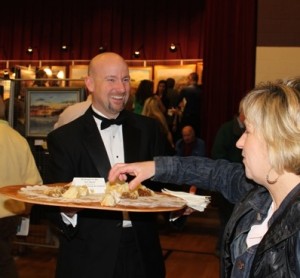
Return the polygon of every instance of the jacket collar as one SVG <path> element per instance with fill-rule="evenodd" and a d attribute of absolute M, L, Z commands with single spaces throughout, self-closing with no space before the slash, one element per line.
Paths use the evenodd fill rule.
<path fill-rule="evenodd" d="M 90 106 L 83 116 L 84 120 L 85 130 L 86 135 L 83 140 L 83 144 L 94 163 L 98 171 L 100 176 L 106 179 L 109 171 L 111 167 L 107 153 L 92 113 L 92 109 Z M 133 162 L 138 160 L 139 151 L 141 142 L 140 139 L 141 138 L 139 129 L 135 127 L 135 119 L 136 118 L 132 117 L 132 112 L 126 111 L 123 111 L 127 118 L 126 122 L 122 126 L 123 130 L 124 152 L 125 162 Z"/>

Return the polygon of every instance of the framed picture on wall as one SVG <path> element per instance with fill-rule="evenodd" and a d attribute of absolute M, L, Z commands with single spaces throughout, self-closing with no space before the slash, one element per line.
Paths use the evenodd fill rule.
<path fill-rule="evenodd" d="M 149 80 L 153 80 L 153 68 L 151 67 L 129 67 L 130 76 L 131 80 L 131 88 L 132 92 L 135 92 L 141 80 L 145 80 L 145 79 Z"/>
<path fill-rule="evenodd" d="M 181 87 L 186 85 L 187 81 L 187 76 L 192 72 L 196 72 L 196 64 L 189 64 L 185 65 L 173 65 L 169 66 L 161 65 L 155 65 L 154 68 L 154 89 L 156 90 L 157 85 L 160 79 L 161 80 L 165 80 L 168 78 L 174 78 L 175 80 L 175 88 L 179 90 Z"/>
<path fill-rule="evenodd" d="M 45 138 L 51 130 L 52 131 L 55 123 L 58 119 L 59 114 L 67 107 L 73 104 L 84 100 L 85 96 L 85 91 L 83 87 L 78 88 L 54 87 L 31 87 L 27 88 L 26 95 L 25 120 L 25 135 L 28 137 Z"/>
<path fill-rule="evenodd" d="M 71 65 L 69 68 L 69 78 L 71 79 L 69 82 L 69 86 L 72 87 L 83 87 L 85 86 L 84 82 L 84 78 L 87 76 L 88 72 L 88 65 Z"/>

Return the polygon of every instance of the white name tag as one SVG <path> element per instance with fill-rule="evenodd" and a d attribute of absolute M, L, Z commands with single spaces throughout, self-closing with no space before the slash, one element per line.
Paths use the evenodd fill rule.
<path fill-rule="evenodd" d="M 75 177 L 74 179 L 73 177 L 72 185 L 77 186 L 81 186 L 86 185 L 89 189 L 91 193 L 95 193 L 100 194 L 105 192 L 106 184 L 104 178 L 95 178 Z"/>

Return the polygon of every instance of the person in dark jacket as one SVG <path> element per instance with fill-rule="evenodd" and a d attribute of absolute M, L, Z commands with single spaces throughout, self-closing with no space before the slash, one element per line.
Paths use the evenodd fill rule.
<path fill-rule="evenodd" d="M 180 130 L 187 125 L 191 125 L 194 129 L 197 137 L 201 137 L 200 130 L 201 132 L 201 123 L 202 119 L 201 119 L 203 112 L 202 113 L 203 97 L 203 90 L 202 85 L 198 84 L 199 75 L 195 72 L 193 72 L 188 75 L 188 81 L 187 86 L 183 87 L 179 93 L 177 106 L 179 107 L 182 102 L 185 102 L 180 122 Z"/>
<path fill-rule="evenodd" d="M 127 174 L 136 176 L 129 184 L 133 190 L 143 179 L 150 178 L 154 181 L 174 183 L 191 183 L 200 188 L 220 192 L 231 202 L 236 204 L 230 219 L 227 224 L 224 234 L 221 257 L 221 276 L 234 278 L 259 277 L 300 277 L 300 123 L 300 92 L 279 82 L 273 83 L 260 84 L 246 95 L 243 104 L 246 130 L 237 142 L 237 147 L 242 149 L 243 164 L 230 162 L 222 159 L 215 160 L 199 157 L 155 157 L 153 161 L 129 164 L 116 164 L 109 173 L 109 180 L 126 179 Z"/>
<path fill-rule="evenodd" d="M 237 162 L 242 163 L 242 150 L 236 146 L 236 143 L 241 136 L 245 132 L 244 118 L 244 114 L 242 108 L 242 104 L 243 100 L 241 100 L 239 105 L 239 109 L 238 114 L 234 116 L 232 120 L 228 121 L 221 125 L 221 126 L 217 132 L 212 148 L 211 154 L 211 158 L 216 159 L 225 159 L 231 162 Z M 220 224 L 220 233 L 215 252 L 217 256 L 220 254 L 220 250 L 223 233 L 225 227 L 227 222 L 228 221 L 233 210 L 234 205 L 225 199 L 222 194 L 216 193 L 213 197 L 216 204 L 219 212 Z"/>
<path fill-rule="evenodd" d="M 103 177 L 106 181 L 109 170 L 115 162 L 131 162 L 152 159 L 155 155 L 164 154 L 164 139 L 157 121 L 153 119 L 125 110 L 125 106 L 129 96 L 130 88 L 130 79 L 128 67 L 123 58 L 116 53 L 107 52 L 95 56 L 91 61 L 85 83 L 92 96 L 92 104 L 83 115 L 71 122 L 60 127 L 49 133 L 47 140 L 49 152 L 49 175 L 51 183 L 62 182 L 69 183 L 75 177 Z M 56 273 L 56 277 L 89 278 L 103 277 L 108 278 L 165 278 L 165 269 L 156 220 L 156 214 L 150 212 L 146 213 L 134 212 L 126 214 L 118 211 L 83 209 L 79 211 L 64 209 L 62 213 L 48 212 L 60 232 L 60 242 Z M 116 120 L 111 126 L 103 124 L 110 123 L 107 119 Z"/>

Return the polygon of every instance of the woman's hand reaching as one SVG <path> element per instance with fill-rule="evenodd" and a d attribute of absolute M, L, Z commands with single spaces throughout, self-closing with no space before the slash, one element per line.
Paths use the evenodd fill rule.
<path fill-rule="evenodd" d="M 126 181 L 127 179 L 127 175 L 134 176 L 135 178 L 131 181 L 129 183 L 129 187 L 132 191 L 133 190 L 140 184 L 145 180 L 150 178 L 154 176 L 155 172 L 155 165 L 154 161 L 145 161 L 147 162 L 128 163 L 130 164 L 122 163 L 118 163 L 114 165 L 110 171 L 108 176 L 108 180 L 110 183 L 114 183 L 118 180 L 122 181 Z"/>

